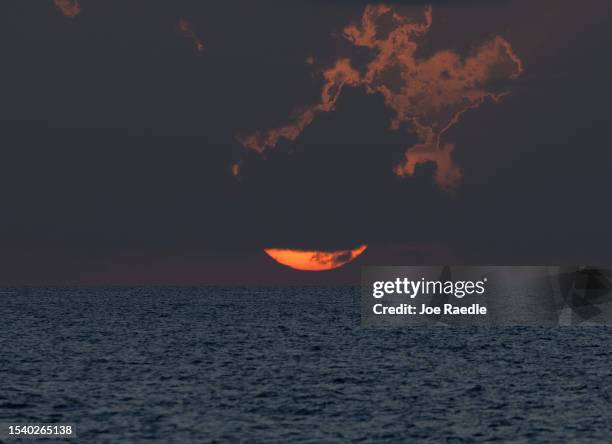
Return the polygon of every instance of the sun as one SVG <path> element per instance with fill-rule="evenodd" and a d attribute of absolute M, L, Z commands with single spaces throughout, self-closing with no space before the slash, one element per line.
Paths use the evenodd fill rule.
<path fill-rule="evenodd" d="M 355 249 L 331 251 L 307 250 L 285 249 L 279 249 L 273 248 L 264 250 L 271 258 L 281 264 L 294 269 L 302 271 L 324 271 L 336 269 L 354 260 L 358 257 L 369 247 L 365 244 Z"/>

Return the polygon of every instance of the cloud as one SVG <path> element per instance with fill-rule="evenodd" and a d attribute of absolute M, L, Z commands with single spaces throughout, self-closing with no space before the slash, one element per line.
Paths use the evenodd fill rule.
<path fill-rule="evenodd" d="M 379 94 L 394 113 L 390 126 L 391 130 L 405 130 L 416 134 L 419 143 L 407 148 L 404 162 L 393 169 L 397 176 L 413 176 L 417 165 L 432 162 L 436 167 L 434 181 L 442 190 L 453 191 L 462 179 L 462 172 L 451 157 L 455 148 L 453 144 L 444 142 L 445 133 L 457 123 L 466 111 L 479 107 L 487 101 L 498 102 L 510 92 L 493 90 L 490 86 L 498 82 L 516 79 L 523 71 L 522 62 L 514 52 L 509 42 L 498 36 L 480 45 L 470 55 L 463 57 L 452 50 L 442 50 L 425 59 L 417 55 L 420 38 L 429 32 L 433 21 L 432 7 L 425 8 L 421 20 L 416 22 L 401 15 L 388 5 L 367 5 L 359 22 L 344 28 L 343 37 L 354 46 L 370 50 L 371 58 L 363 69 L 356 69 L 351 58 L 340 58 L 332 68 L 323 71 L 324 84 L 320 103 L 296 110 L 290 124 L 286 126 L 239 137 L 239 141 L 246 147 L 261 153 L 276 146 L 281 139 L 295 140 L 320 113 L 333 111 L 345 86 L 361 87 L 369 94 Z"/>
<path fill-rule="evenodd" d="M 192 42 L 195 46 L 198 52 L 204 52 L 205 48 L 203 41 L 197 36 L 192 27 L 189 21 L 185 19 L 180 19 L 178 25 L 179 29 L 183 36 Z"/>
<path fill-rule="evenodd" d="M 333 111 L 336 103 L 345 85 L 357 86 L 360 82 L 360 76 L 358 72 L 351 67 L 351 63 L 349 59 L 341 59 L 336 62 L 335 66 L 323 72 L 325 83 L 321 93 L 321 100 L 319 104 L 314 105 L 295 110 L 291 123 L 285 126 L 267 131 L 260 131 L 248 136 L 238 136 L 239 141 L 246 147 L 262 153 L 268 149 L 276 146 L 281 139 L 286 139 L 292 141 L 297 139 L 304 129 L 312 123 L 318 114 Z"/>
<path fill-rule="evenodd" d="M 55 6 L 61 11 L 64 16 L 72 18 L 80 14 L 81 10 L 80 5 L 78 0 L 54 0 Z"/>

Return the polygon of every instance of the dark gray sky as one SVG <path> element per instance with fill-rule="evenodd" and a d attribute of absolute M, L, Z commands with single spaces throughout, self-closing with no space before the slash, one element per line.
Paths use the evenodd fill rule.
<path fill-rule="evenodd" d="M 465 174 L 454 193 L 447 193 L 434 183 L 435 164 L 418 165 L 414 176 L 401 179 L 392 173 L 408 147 L 418 142 L 414 133 L 388 130 L 393 113 L 380 94 L 366 94 L 363 88 L 344 88 L 333 112 L 320 114 L 295 141 L 283 141 L 262 156 L 243 147 L 236 136 L 286 125 L 296 107 L 318 103 L 323 81 L 318 73 L 343 57 L 366 61 L 368 54 L 341 38 L 344 27 L 360 20 L 366 1 L 180 1 L 82 0 L 80 14 L 72 18 L 62 15 L 52 0 L 3 0 L 0 12 L 0 49 L 2 56 L 0 108 L 0 285 L 197 284 L 310 284 L 357 283 L 361 264 L 400 265 L 444 262 L 482 264 L 604 263 L 612 262 L 611 210 L 608 193 L 612 186 L 610 136 L 612 9 L 608 0 L 567 1 L 433 2 L 433 25 L 420 42 L 418 57 L 427 58 L 444 49 L 466 56 L 482 43 L 498 35 L 507 40 L 524 64 L 523 76 L 499 87 L 512 93 L 499 102 L 468 111 L 445 135 L 455 146 L 453 157 Z M 261 251 L 267 247 L 345 249 L 366 243 L 371 246 L 357 262 L 325 274 L 297 272 L 276 264 Z M 424 2 L 391 2 L 398 13 L 422 21 Z M 186 19 L 206 49 L 202 53 L 178 30 L 178 19 Z M 244 173 L 238 181 L 230 172 L 233 163 L 240 162 Z"/>

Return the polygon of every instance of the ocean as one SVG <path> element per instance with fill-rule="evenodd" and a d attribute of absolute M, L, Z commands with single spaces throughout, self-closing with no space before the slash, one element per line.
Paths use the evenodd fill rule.
<path fill-rule="evenodd" d="M 359 288 L 271 288 L 267 289 L 193 288 L 0 289 L 0 423 L 74 423 L 77 429 L 76 443 L 233 443 L 422 442 L 611 443 L 612 435 L 612 327 L 526 328 L 459 327 L 365 328 L 360 325 Z"/>

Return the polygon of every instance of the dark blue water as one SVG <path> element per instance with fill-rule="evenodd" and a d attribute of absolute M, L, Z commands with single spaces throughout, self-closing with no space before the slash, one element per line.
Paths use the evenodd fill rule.
<path fill-rule="evenodd" d="M 533 329 L 436 328 L 370 330 L 360 327 L 358 289 L 186 289 L 0 290 L 0 422 L 76 422 L 80 443 L 194 442 L 427 442 L 612 442 L 612 328 Z"/>

